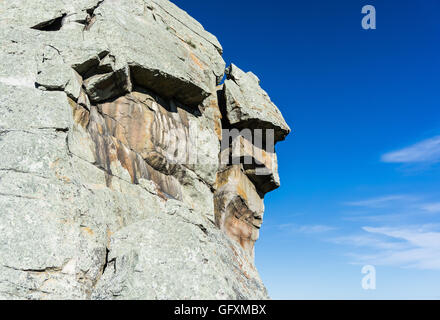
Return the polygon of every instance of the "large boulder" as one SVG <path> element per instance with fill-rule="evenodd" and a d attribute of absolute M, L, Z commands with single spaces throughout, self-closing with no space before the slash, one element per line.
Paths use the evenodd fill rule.
<path fill-rule="evenodd" d="M 274 151 L 241 139 L 239 147 L 247 154 L 238 164 L 220 163 L 222 131 L 233 123 L 238 126 L 249 124 L 249 128 L 275 128 L 278 140 L 287 134 L 287 126 L 269 103 L 259 104 L 265 122 L 254 122 L 251 113 L 236 123 L 224 104 L 223 87 L 219 85 L 225 71 L 222 48 L 217 39 L 186 13 L 167 0 L 33 0 L 0 1 L 0 190 L 0 299 L 266 299 L 268 295 L 254 264 L 254 244 L 258 237 L 264 209 L 263 194 L 280 185 Z M 252 99 L 248 80 L 234 80 L 241 89 L 240 102 Z M 254 165 L 247 164 L 243 159 L 251 156 Z M 229 79 L 239 79 L 231 68 Z"/>

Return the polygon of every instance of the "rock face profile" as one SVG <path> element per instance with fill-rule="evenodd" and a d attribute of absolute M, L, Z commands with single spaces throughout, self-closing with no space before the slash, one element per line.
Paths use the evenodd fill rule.
<path fill-rule="evenodd" d="M 264 211 L 263 196 L 280 185 L 274 143 L 283 140 L 290 131 L 280 112 L 259 84 L 259 79 L 251 72 L 245 73 L 233 64 L 226 69 L 219 41 L 185 12 L 167 0 L 17 0 L 0 2 L 0 221 L 0 299 L 267 299 L 268 295 L 254 265 L 254 243 L 258 239 Z"/>

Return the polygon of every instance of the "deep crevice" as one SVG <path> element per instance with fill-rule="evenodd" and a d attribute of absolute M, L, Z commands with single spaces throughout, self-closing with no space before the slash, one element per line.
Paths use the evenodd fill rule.
<path fill-rule="evenodd" d="M 67 15 L 66 12 L 59 17 L 48 21 L 46 21 L 38 24 L 30 28 L 33 29 L 43 31 L 53 32 L 54 31 L 58 31 L 62 28 L 63 24 L 63 21 Z"/>
<path fill-rule="evenodd" d="M 96 17 L 95 10 L 106 0 L 100 0 L 95 6 L 86 10 L 86 11 L 88 15 L 85 20 L 81 21 L 76 21 L 79 23 L 84 24 L 84 29 L 82 30 L 86 31 L 90 30 L 90 29 L 95 22 L 96 21 Z"/>
<path fill-rule="evenodd" d="M 114 271 L 115 273 L 116 271 L 116 258 L 114 258 L 110 260 L 108 260 L 108 258 L 110 250 L 107 248 L 106 247 L 106 252 L 105 261 L 103 267 L 102 273 L 103 275 L 105 271 L 110 264 L 113 263 Z"/>
<path fill-rule="evenodd" d="M 106 0 L 99 0 L 96 5 L 91 8 L 87 9 L 86 11 L 90 16 L 94 16 L 94 14 L 95 10 Z"/>
<path fill-rule="evenodd" d="M 106 250 L 105 261 L 103 267 L 102 273 L 103 275 L 108 265 L 109 261 L 108 260 L 109 250 L 107 247 Z"/>
<path fill-rule="evenodd" d="M 200 228 L 203 233 L 208 236 L 209 234 L 207 229 L 201 224 L 197 224 L 196 226 Z"/>

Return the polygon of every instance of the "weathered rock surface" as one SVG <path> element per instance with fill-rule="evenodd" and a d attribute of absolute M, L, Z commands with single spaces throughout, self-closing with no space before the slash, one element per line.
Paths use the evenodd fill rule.
<path fill-rule="evenodd" d="M 235 143 L 221 145 L 224 128 L 275 129 L 276 140 L 282 140 L 290 130 L 278 110 L 259 86 L 255 77 L 231 67 L 224 87 L 218 85 L 225 71 L 222 48 L 217 39 L 186 13 L 167 0 L 33 0 L 0 1 L 0 187 L 0 299 L 264 299 L 269 297 L 253 263 L 254 244 L 258 237 L 264 210 L 263 195 L 280 185 L 274 150 L 242 136 Z M 223 156 L 232 157 L 234 147 L 239 150 L 238 163 L 220 161 Z"/>
<path fill-rule="evenodd" d="M 250 71 L 246 73 L 233 64 L 228 67 L 226 74 L 227 78 L 224 85 L 225 113 L 230 125 L 239 128 L 250 128 L 273 129 L 275 132 L 275 141 L 279 141 L 284 139 L 290 131 L 290 129 L 278 108 L 273 104 L 268 95 L 259 85 L 260 81 L 258 77 Z"/>
<path fill-rule="evenodd" d="M 239 243 L 247 252 L 252 258 L 254 255 L 254 242 L 258 239 L 263 217 L 264 207 L 263 201 L 260 197 L 254 185 L 245 175 L 240 165 L 234 165 L 218 173 L 215 198 L 216 218 L 217 225 L 229 235 L 234 240 Z"/>

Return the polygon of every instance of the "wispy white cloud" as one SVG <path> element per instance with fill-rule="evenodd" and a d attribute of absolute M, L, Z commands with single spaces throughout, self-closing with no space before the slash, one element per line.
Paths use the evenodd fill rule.
<path fill-rule="evenodd" d="M 376 250 L 379 249 L 384 249 L 388 250 L 395 249 L 401 249 L 406 246 L 401 242 L 393 242 L 382 239 L 373 235 L 365 234 L 361 234 L 359 235 L 355 235 L 343 236 L 329 239 L 329 241 L 337 244 L 354 246 L 355 247 L 365 247 Z"/>
<path fill-rule="evenodd" d="M 352 254 L 358 262 L 379 265 L 389 265 L 422 269 L 427 269 L 440 270 L 440 234 L 438 225 L 427 225 L 423 226 L 385 227 L 363 227 L 364 234 L 337 239 L 338 243 L 358 246 L 370 249 L 363 253 Z"/>
<path fill-rule="evenodd" d="M 440 202 L 438 203 L 430 203 L 422 205 L 422 209 L 428 212 L 433 213 L 440 213 Z"/>
<path fill-rule="evenodd" d="M 319 233 L 328 232 L 336 229 L 335 227 L 323 225 L 304 225 L 299 228 L 299 231 L 303 233 Z"/>
<path fill-rule="evenodd" d="M 336 228 L 332 226 L 324 225 L 301 225 L 289 224 L 280 225 L 281 229 L 290 231 L 290 232 L 306 234 L 312 234 L 323 233 L 335 230 Z"/>
<path fill-rule="evenodd" d="M 394 223 L 399 222 L 403 219 L 408 219 L 414 216 L 416 214 L 412 213 L 396 213 L 392 214 L 387 213 L 383 214 L 376 214 L 378 215 L 366 214 L 356 215 L 344 216 L 342 219 L 345 221 L 368 223 Z"/>
<path fill-rule="evenodd" d="M 383 162 L 392 163 L 405 163 L 409 164 L 414 163 L 435 163 L 440 162 L 440 136 L 435 136 L 435 137 L 425 140 L 403 149 L 387 153 L 382 156 L 381 159 Z"/>
<path fill-rule="evenodd" d="M 359 223 L 377 225 L 362 227 L 360 232 L 330 239 L 334 243 L 351 247 L 349 255 L 353 263 L 407 267 L 440 270 L 440 217 L 435 213 L 440 213 L 440 202 L 436 201 L 439 194 L 394 194 L 345 203 L 352 210 L 357 209 L 344 219 Z M 427 224 L 427 217 L 432 224 Z"/>
<path fill-rule="evenodd" d="M 440 232 L 435 232 L 431 230 L 433 226 L 429 225 L 427 226 L 413 226 L 400 228 L 380 227 L 363 227 L 362 229 L 369 233 L 375 234 L 384 235 L 391 238 L 404 240 L 413 245 L 423 247 L 430 247 L 440 249 Z"/>
<path fill-rule="evenodd" d="M 439 198 L 439 195 L 430 194 L 432 195 L 399 194 L 394 195 L 388 195 L 343 203 L 343 205 L 355 208 L 349 214 L 344 220 L 358 221 L 383 222 L 394 220 L 398 220 L 402 218 L 409 218 L 429 214 L 440 213 L 440 202 L 435 201 Z"/>
<path fill-rule="evenodd" d="M 388 205 L 389 203 L 397 201 L 414 200 L 414 196 L 402 195 L 386 195 L 388 196 L 377 197 L 359 201 L 349 202 L 344 203 L 345 205 L 350 206 L 358 207 L 379 208 L 384 207 Z"/>

